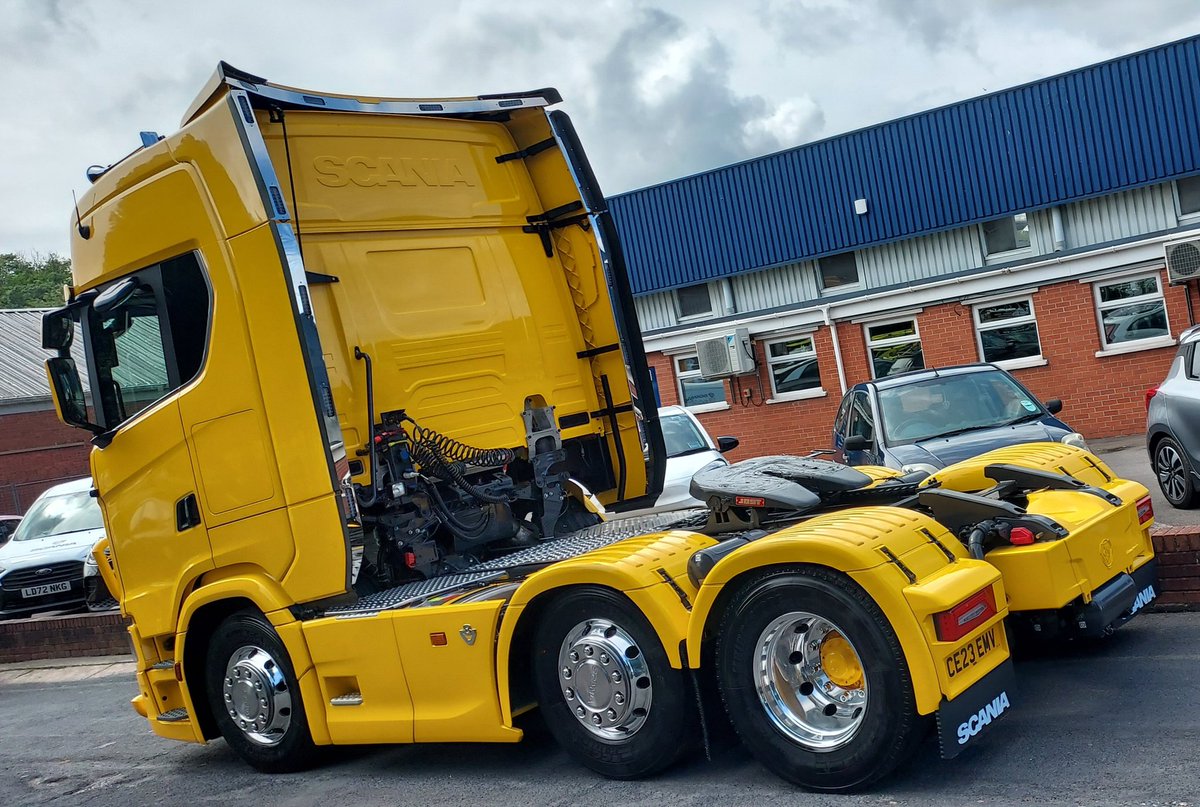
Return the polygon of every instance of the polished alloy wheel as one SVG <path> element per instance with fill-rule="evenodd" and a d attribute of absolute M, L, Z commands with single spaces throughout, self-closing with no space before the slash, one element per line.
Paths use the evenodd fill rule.
<path fill-rule="evenodd" d="M 1155 456 L 1155 470 L 1164 493 L 1173 503 L 1182 501 L 1186 496 L 1189 483 L 1187 471 L 1182 458 L 1173 444 L 1164 442 L 1157 450 Z"/>
<path fill-rule="evenodd" d="M 612 622 L 604 619 L 590 619 L 579 623 L 568 632 L 561 645 L 558 661 L 558 675 L 563 697 L 573 714 L 589 732 L 606 741 L 619 741 L 632 737 L 645 723 L 651 707 L 653 689 L 647 660 L 630 634 Z"/>
<path fill-rule="evenodd" d="M 291 694 L 281 668 L 268 652 L 257 646 L 247 645 L 239 648 L 232 654 L 227 665 L 222 686 L 224 704 L 232 721 L 252 742 L 265 746 L 274 746 L 281 742 L 291 722 L 293 704 Z"/>
<path fill-rule="evenodd" d="M 868 702 L 868 688 L 863 664 L 854 646 L 837 626 L 827 619 L 808 612 L 789 612 L 770 622 L 760 635 L 757 646 L 755 680 L 759 700 L 775 726 L 792 740 L 813 751 L 824 752 L 836 750 L 849 743 L 861 726 Z"/>

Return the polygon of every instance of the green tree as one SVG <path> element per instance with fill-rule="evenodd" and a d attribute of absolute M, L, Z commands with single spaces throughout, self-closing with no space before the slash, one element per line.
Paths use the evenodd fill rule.
<path fill-rule="evenodd" d="M 37 255 L 27 257 L 11 253 L 2 253 L 0 257 L 0 309 L 60 306 L 63 302 L 62 286 L 70 282 L 70 259 L 54 254 L 45 257 Z"/>

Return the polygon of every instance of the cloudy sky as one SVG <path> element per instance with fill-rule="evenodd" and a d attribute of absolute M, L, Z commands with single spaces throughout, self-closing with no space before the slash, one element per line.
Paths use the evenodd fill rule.
<path fill-rule="evenodd" d="M 406 0 L 211 0 L 188 4 L 147 0 L 0 0 L 0 252 L 66 252 L 72 191 L 86 186 L 85 167 L 113 162 L 136 147 L 138 130 L 173 131 L 184 109 L 220 59 L 278 82 L 330 92 L 431 97 L 465 95 L 555 86 L 561 91 L 606 192 L 610 194 L 689 174 L 1120 55 L 1200 32 L 1200 4 L 1192 0 L 852 0 L 663 0 L 526 1 Z"/>

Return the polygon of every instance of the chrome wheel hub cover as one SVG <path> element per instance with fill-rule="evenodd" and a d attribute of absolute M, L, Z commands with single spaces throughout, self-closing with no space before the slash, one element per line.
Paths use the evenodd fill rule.
<path fill-rule="evenodd" d="M 756 648 L 754 679 L 760 702 L 774 725 L 792 741 L 812 751 L 828 752 L 846 746 L 860 729 L 868 706 L 868 686 L 861 658 L 844 632 L 828 619 L 806 612 L 791 612 L 774 619 L 761 633 Z"/>
<path fill-rule="evenodd" d="M 281 668 L 268 652 L 256 646 L 247 645 L 238 649 L 230 657 L 222 684 L 224 705 L 230 718 L 250 741 L 265 746 L 272 746 L 281 742 L 289 727 L 292 714 L 292 697 Z"/>
<path fill-rule="evenodd" d="M 589 732 L 605 741 L 621 741 L 635 734 L 645 723 L 651 707 L 653 689 L 648 664 L 641 649 L 627 632 L 608 620 L 590 619 L 578 624 L 568 632 L 561 645 L 558 660 L 558 676 L 563 697 L 569 709 Z"/>

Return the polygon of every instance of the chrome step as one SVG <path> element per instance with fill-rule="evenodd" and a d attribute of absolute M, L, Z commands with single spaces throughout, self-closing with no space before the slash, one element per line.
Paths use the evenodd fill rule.
<path fill-rule="evenodd" d="M 188 714 L 186 708 L 176 708 L 162 714 L 157 717 L 156 721 L 166 723 L 182 722 L 188 720 Z"/>
<path fill-rule="evenodd" d="M 363 704 L 363 698 L 361 692 L 353 692 L 334 697 L 330 701 L 331 706 L 357 706 Z"/>
<path fill-rule="evenodd" d="M 163 660 L 152 665 L 149 669 L 152 670 L 156 670 L 173 669 L 175 663 L 174 660 Z"/>

